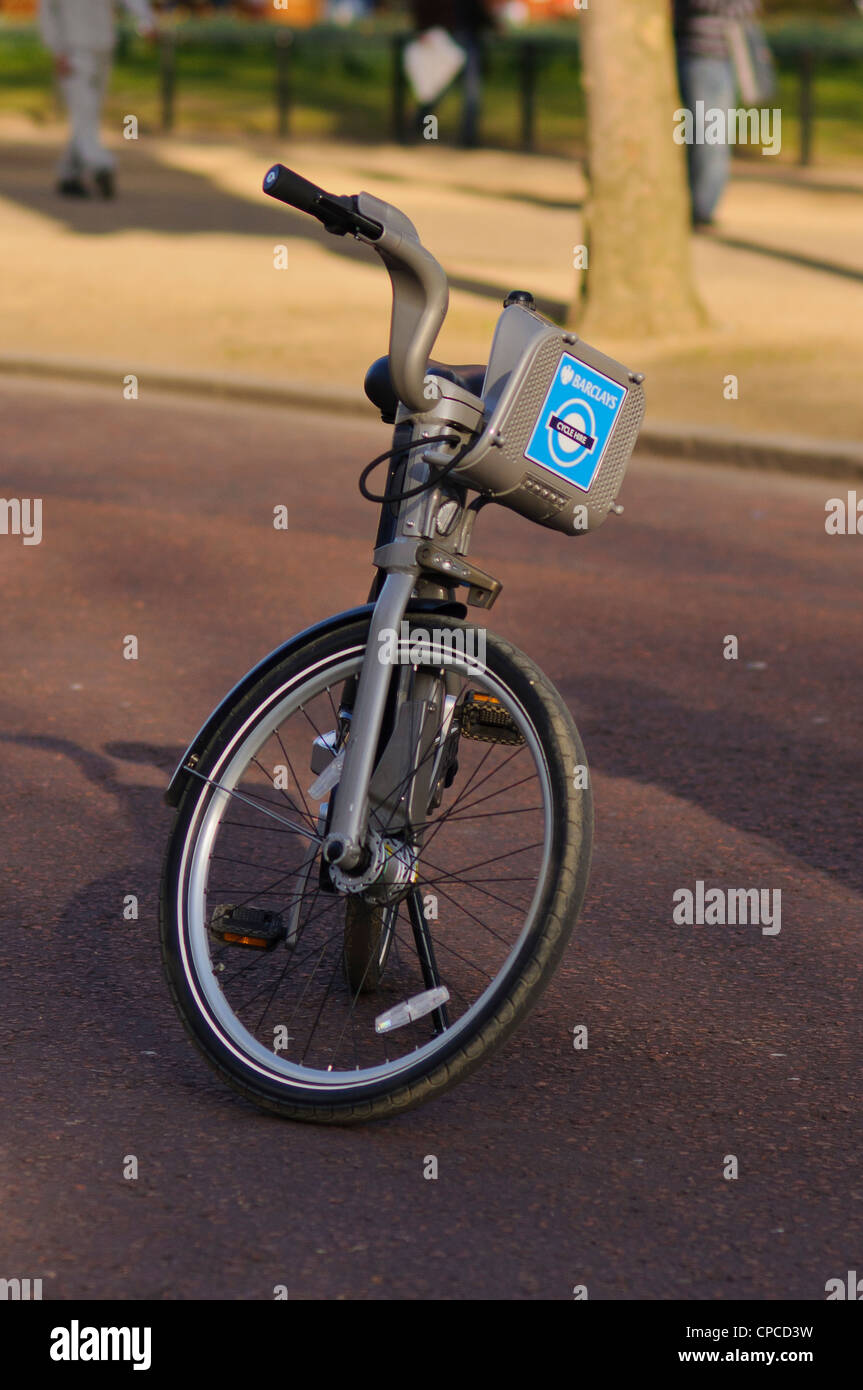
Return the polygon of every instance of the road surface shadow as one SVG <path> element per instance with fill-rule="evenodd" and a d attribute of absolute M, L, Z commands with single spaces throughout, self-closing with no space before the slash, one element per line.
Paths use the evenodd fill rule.
<path fill-rule="evenodd" d="M 563 696 L 576 711 L 591 765 L 603 774 L 657 786 L 670 795 L 695 805 L 722 824 L 769 841 L 782 851 L 857 892 L 863 892 L 863 862 L 859 853 L 863 827 L 859 790 L 863 777 L 863 755 L 845 749 L 839 757 L 836 747 L 808 732 L 778 727 L 750 713 L 742 720 L 738 709 L 695 710 L 660 689 L 637 681 L 583 673 L 576 679 L 561 682 Z M 118 781 L 111 758 L 146 764 L 165 772 L 165 785 L 185 749 L 131 741 L 107 744 L 103 754 L 82 749 L 61 739 L 36 736 L 16 739 L 40 748 L 66 752 L 86 776 L 121 801 L 129 824 L 137 827 L 142 849 L 146 844 L 148 852 L 134 870 L 135 881 L 151 883 L 159 868 L 153 862 L 148 826 L 163 820 L 160 794 L 149 787 L 134 787 Z M 620 711 L 626 711 L 626 724 L 620 725 Z"/>
<path fill-rule="evenodd" d="M 745 238 L 735 237 L 725 234 L 721 230 L 712 234 L 711 239 L 729 248 L 757 254 L 802 268 L 811 269 L 842 278 L 863 283 L 863 270 L 790 250 L 766 245 Z"/>
<path fill-rule="evenodd" d="M 580 713 L 577 719 L 591 765 L 602 773 L 660 787 L 671 796 L 693 803 L 720 823 L 773 842 L 779 849 L 858 892 L 863 892 L 863 860 L 860 855 L 863 824 L 860 789 L 863 778 L 863 757 L 859 750 L 842 752 L 808 732 L 783 729 L 750 713 L 742 719 L 739 709 L 696 710 L 660 689 L 635 681 L 588 674 L 561 684 L 568 704 Z M 620 711 L 626 711 L 625 725 L 614 722 Z"/>
<path fill-rule="evenodd" d="M 97 237 L 128 231 L 148 231 L 173 235 L 225 234 L 267 238 L 274 243 L 285 237 L 310 241 L 332 254 L 368 263 L 374 253 L 351 237 L 338 237 L 326 232 L 316 220 L 271 199 L 260 190 L 268 166 L 262 157 L 259 181 L 249 187 L 249 200 L 214 185 L 205 176 L 164 165 L 137 148 L 123 152 L 118 174 L 119 197 L 111 201 L 92 198 L 64 198 L 55 192 L 55 165 L 57 152 L 41 147 L 0 145 L 0 195 L 78 234 Z M 453 275 L 449 277 L 450 288 L 501 302 L 516 285 Z M 539 297 L 536 305 L 551 318 L 563 319 L 568 306 L 562 301 Z M 285 155 L 273 137 L 273 161 Z M 367 181 L 358 172 L 355 192 Z M 368 191 L 374 191 L 374 176 L 368 175 Z M 379 191 L 387 202 L 385 186 Z"/>
<path fill-rule="evenodd" d="M 55 987 L 39 1006 L 49 1020 L 56 1012 L 61 1018 L 65 1050 L 91 1063 L 95 1048 L 114 1059 L 150 1048 L 171 1015 L 166 985 L 160 1007 L 153 1002 L 153 972 L 160 972 L 157 922 L 161 859 L 171 819 L 159 788 L 120 780 L 114 757 L 145 763 L 165 771 L 165 785 L 184 748 L 137 744 L 106 745 L 105 753 L 81 746 L 65 738 L 41 734 L 0 735 L 5 742 L 61 756 L 53 779 L 66 781 L 70 762 L 98 792 L 98 820 L 93 824 L 93 799 L 83 797 L 77 830 L 89 838 L 85 854 L 71 862 L 61 844 L 50 850 L 55 837 L 50 808 L 36 832 L 45 853 L 55 853 L 54 884 L 44 903 L 33 906 L 28 884 L 6 896 L 6 911 L 20 926 L 40 928 L 17 935 L 16 966 L 31 957 L 30 978 L 39 981 L 50 958 Z M 182 1044 L 179 1026 L 164 1057 L 176 1060 Z M 135 896 L 137 917 L 125 916 L 130 894 Z M 104 812 L 111 814 L 112 834 L 104 837 Z M 100 821 L 104 843 L 95 842 Z"/>

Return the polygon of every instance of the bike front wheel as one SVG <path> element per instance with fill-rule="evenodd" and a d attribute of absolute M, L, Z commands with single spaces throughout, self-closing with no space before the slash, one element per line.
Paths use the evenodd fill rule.
<path fill-rule="evenodd" d="M 553 972 L 578 916 L 588 879 L 593 817 L 584 751 L 572 718 L 552 684 L 524 654 L 492 633 L 435 614 L 435 629 L 450 632 L 445 668 L 427 633 L 413 635 L 400 675 L 402 699 L 436 681 L 440 694 L 439 723 L 414 760 L 414 775 L 423 777 L 423 815 L 395 834 L 379 803 L 370 824 L 388 853 L 400 853 L 408 866 L 401 885 L 382 907 L 376 892 L 338 892 L 319 854 L 327 823 L 327 799 L 339 794 L 311 769 L 335 759 L 351 732 L 345 693 L 354 689 L 366 652 L 369 620 L 351 620 L 297 648 L 229 708 L 188 779 L 164 863 L 161 916 L 163 959 L 176 1007 L 197 1046 L 225 1080 L 257 1105 L 297 1120 L 344 1123 L 394 1115 L 440 1093 L 463 1078 L 506 1038 L 535 1002 Z"/>

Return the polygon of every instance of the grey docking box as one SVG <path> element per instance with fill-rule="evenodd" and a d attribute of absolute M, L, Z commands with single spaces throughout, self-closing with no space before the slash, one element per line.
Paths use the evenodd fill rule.
<path fill-rule="evenodd" d="M 454 476 L 482 494 L 541 525 L 573 535 L 596 529 L 604 520 L 617 498 L 644 414 L 643 377 L 528 308 L 513 303 L 502 314 L 493 343 L 483 391 L 486 427 Z"/>

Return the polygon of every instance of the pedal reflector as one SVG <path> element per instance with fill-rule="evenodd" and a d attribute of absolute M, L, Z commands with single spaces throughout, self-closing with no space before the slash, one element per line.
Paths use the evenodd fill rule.
<path fill-rule="evenodd" d="M 524 738 L 511 716 L 496 697 L 476 692 L 470 692 L 463 703 L 460 721 L 460 732 L 462 737 L 488 742 L 515 745 L 524 744 Z"/>
<path fill-rule="evenodd" d="M 285 936 L 285 929 L 281 914 L 245 906 L 228 904 L 215 907 L 210 924 L 210 932 L 218 939 L 228 944 L 259 950 L 272 950 Z"/>
<path fill-rule="evenodd" d="M 389 1032 L 406 1025 L 430 1013 L 447 1002 L 450 997 L 448 989 L 443 985 L 417 995 L 377 1016 L 375 1020 L 375 1031 L 380 1034 Z"/>

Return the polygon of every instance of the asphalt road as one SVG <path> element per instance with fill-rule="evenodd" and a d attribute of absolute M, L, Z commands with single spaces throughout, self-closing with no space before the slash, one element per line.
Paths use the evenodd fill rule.
<path fill-rule="evenodd" d="M 46 1298 L 271 1299 L 278 1284 L 294 1298 L 570 1299 L 577 1284 L 593 1299 L 824 1299 L 824 1282 L 860 1265 L 863 1180 L 860 1171 L 861 856 L 860 620 L 863 538 L 825 535 L 825 502 L 845 485 L 635 458 L 623 495 L 626 511 L 595 536 L 567 539 L 490 509 L 477 525 L 473 557 L 505 582 L 490 624 L 527 650 L 563 690 L 586 742 L 597 802 L 597 842 L 587 905 L 554 983 L 507 1048 L 448 1096 L 398 1119 L 363 1128 L 316 1129 L 265 1116 L 222 1087 L 186 1041 L 160 974 L 156 921 L 159 862 L 172 817 L 160 798 L 172 766 L 212 705 L 255 659 L 306 624 L 365 599 L 375 516 L 355 488 L 360 465 L 387 444 L 382 425 L 155 398 L 129 402 L 109 392 L 2 382 L 3 496 L 44 499 L 42 543 L 0 534 L 3 860 L 0 1276 L 43 1277 Z M 782 890 L 781 929 L 674 925 L 672 894 L 694 884 Z M 289 505 L 289 531 L 272 529 L 272 508 Z M 125 895 L 139 896 L 140 920 L 123 920 Z M 588 1050 L 573 1050 L 574 1025 L 588 1025 Z M 139 660 L 124 660 L 123 639 L 138 636 Z M 422 1177 L 427 1154 L 439 1158 L 438 1181 Z M 724 659 L 724 638 L 734 634 L 740 658 Z M 122 1176 L 128 1155 L 138 1158 L 138 1180 Z M 727 1155 L 737 1156 L 739 1177 L 726 1180 Z"/>

